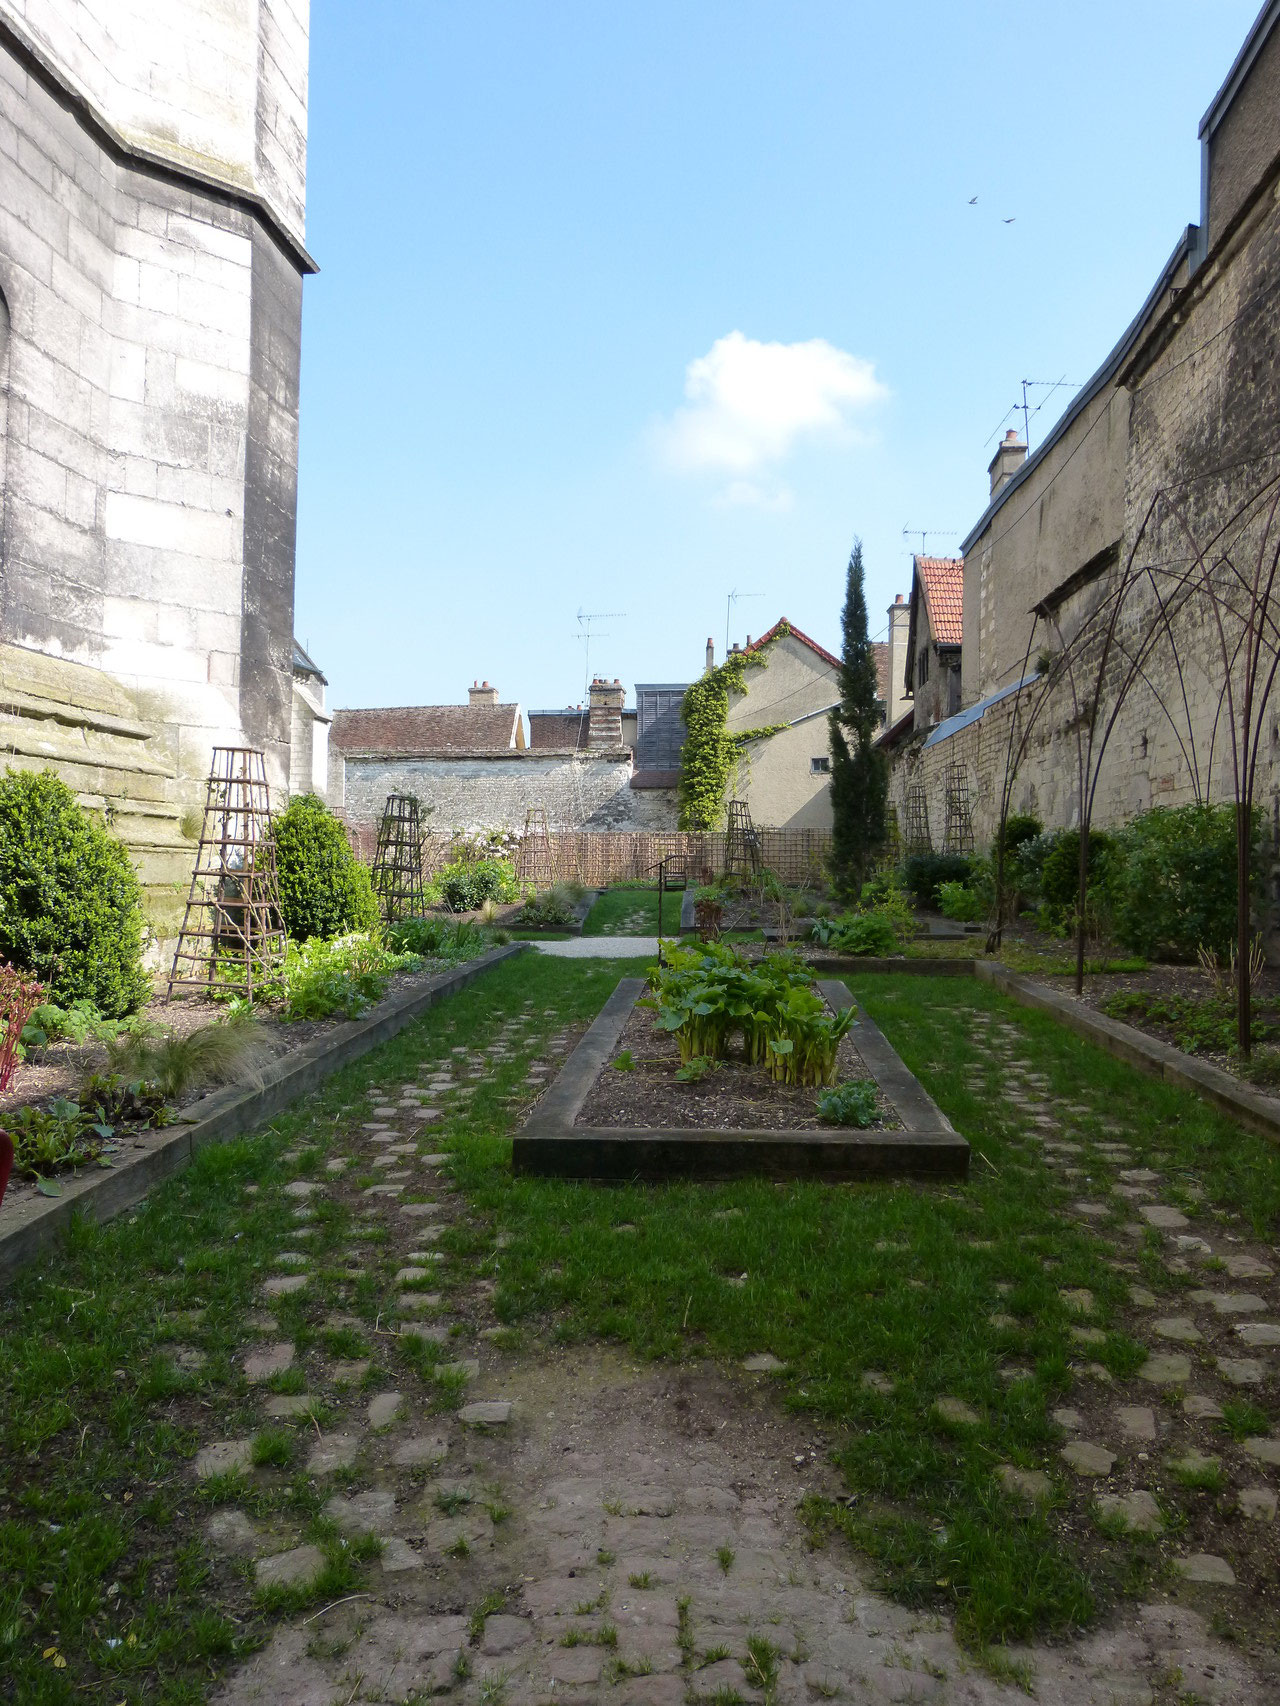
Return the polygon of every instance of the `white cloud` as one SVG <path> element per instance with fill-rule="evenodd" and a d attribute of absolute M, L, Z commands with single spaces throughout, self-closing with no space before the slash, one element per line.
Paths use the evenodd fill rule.
<path fill-rule="evenodd" d="M 784 485 L 771 485 L 752 480 L 737 479 L 730 482 L 713 500 L 718 508 L 752 508 L 772 512 L 784 512 L 791 509 L 794 499 L 794 493 Z"/>
<path fill-rule="evenodd" d="M 708 353 L 689 363 L 685 378 L 686 403 L 659 427 L 659 444 L 669 466 L 682 473 L 711 472 L 738 476 L 724 496 L 727 503 L 756 502 L 770 494 L 747 478 L 786 460 L 802 440 L 839 435 L 848 429 L 851 416 L 887 396 L 887 390 L 875 375 L 873 364 L 819 338 L 790 344 L 758 342 L 735 330 L 714 343 Z"/>

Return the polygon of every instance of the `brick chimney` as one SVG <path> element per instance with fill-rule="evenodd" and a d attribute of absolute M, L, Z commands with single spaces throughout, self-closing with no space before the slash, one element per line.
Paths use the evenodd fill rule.
<path fill-rule="evenodd" d="M 889 653 L 889 697 L 886 709 L 886 725 L 891 728 L 904 714 L 908 707 L 908 696 L 909 685 L 906 680 L 910 607 L 901 593 L 888 609 L 889 629 L 888 641 Z"/>
<path fill-rule="evenodd" d="M 605 678 L 597 677 L 592 681 L 589 692 L 588 731 L 588 749 L 593 750 L 613 750 L 622 747 L 622 732 L 621 715 L 625 699 L 625 690 L 617 678 L 611 683 Z"/>
<path fill-rule="evenodd" d="M 1015 429 L 1008 429 L 989 466 L 990 494 L 993 498 L 1022 465 L 1027 455 L 1027 447 L 1018 437 Z"/>
<path fill-rule="evenodd" d="M 705 665 L 705 671 L 709 673 L 714 667 L 714 648 L 713 639 L 708 637 L 706 644 Z"/>
<path fill-rule="evenodd" d="M 471 708 L 489 708 L 496 707 L 499 702 L 499 694 L 497 689 L 486 680 L 482 682 L 474 682 L 469 690 L 469 703 Z"/>

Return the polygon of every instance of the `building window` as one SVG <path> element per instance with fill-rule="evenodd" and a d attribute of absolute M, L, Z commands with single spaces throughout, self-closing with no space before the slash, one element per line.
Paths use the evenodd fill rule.
<path fill-rule="evenodd" d="M 829 756 L 816 756 L 811 758 L 811 774 L 830 774 L 831 764 Z"/>
<path fill-rule="evenodd" d="M 917 679 L 918 685 L 922 686 L 927 682 L 929 674 L 929 656 L 928 647 L 924 646 L 918 654 L 917 673 Z"/>

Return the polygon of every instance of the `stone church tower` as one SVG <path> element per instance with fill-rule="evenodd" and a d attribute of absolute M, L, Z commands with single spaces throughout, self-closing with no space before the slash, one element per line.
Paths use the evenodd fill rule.
<path fill-rule="evenodd" d="M 178 834 L 180 811 L 201 797 L 211 746 L 222 741 L 264 747 L 273 786 L 287 786 L 290 748 L 300 319 L 303 275 L 315 269 L 304 248 L 308 0 L 0 0 L 0 764 L 58 768 L 86 804 L 103 812 L 131 847 L 156 904 L 191 871 L 191 845 Z"/>

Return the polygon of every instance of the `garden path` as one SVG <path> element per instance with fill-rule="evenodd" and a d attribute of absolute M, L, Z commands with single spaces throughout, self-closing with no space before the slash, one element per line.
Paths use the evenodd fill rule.
<path fill-rule="evenodd" d="M 469 1220 L 431 1129 L 499 1063 L 519 1058 L 540 1023 L 529 1007 L 476 1048 L 457 1047 L 350 1112 L 344 1145 L 280 1187 L 295 1200 L 294 1231 L 266 1281 L 245 1374 L 262 1389 L 264 1416 L 314 1432 L 308 1471 L 333 1488 L 324 1512 L 347 1537 L 378 1536 L 383 1546 L 369 1591 L 281 1627 L 267 1647 L 223 1682 L 217 1706 L 325 1706 L 437 1696 L 461 1702 L 605 1701 L 646 1706 L 691 1702 L 856 1700 L 1011 1704 L 1029 1679 L 1045 1706 L 1134 1706 L 1183 1700 L 1249 1706 L 1278 1697 L 1244 1655 L 1210 1634 L 1208 1613 L 1234 1586 L 1232 1527 L 1209 1517 L 1178 1556 L 1203 1609 L 1160 1600 L 1129 1607 L 1083 1641 L 1002 1652 L 1003 1681 L 958 1648 L 946 1619 L 903 1610 L 867 1589 L 840 1543 L 814 1552 L 794 1509 L 804 1490 L 841 1493 L 827 1467 L 828 1442 L 769 1399 L 769 1376 L 782 1366 L 765 1351 L 732 1377 L 706 1368 L 638 1369 L 616 1354 L 517 1346 L 492 1313 L 492 1239 L 441 1240 Z M 1270 1378 L 1279 1335 L 1273 1263 L 1219 1223 L 1188 1214 L 1188 1193 L 1133 1165 L 1120 1130 L 1092 1143 L 1073 1124 L 1087 1109 L 1055 1103 L 1010 1022 L 976 1013 L 973 1023 L 1005 1070 L 1010 1117 L 1078 1194 L 1070 1213 L 1114 1244 L 1114 1264 L 1133 1275 L 1133 1304 L 1150 1312 L 1149 1357 L 1131 1380 L 1117 1381 L 1088 1355 L 1097 1334 L 1087 1293 L 1068 1300 L 1080 1316 L 1073 1402 L 1059 1411 L 1064 1466 L 1115 1523 L 1160 1523 L 1162 1510 L 1147 1481 L 1156 1457 L 1181 1459 L 1194 1483 L 1234 1490 L 1240 1525 L 1274 1525 L 1277 1438 L 1225 1436 L 1220 1422 L 1231 1399 Z M 273 1311 L 298 1304 L 318 1276 L 307 1248 L 325 1198 L 356 1208 L 355 1234 L 343 1256 L 350 1288 L 379 1287 L 378 1327 L 366 1354 L 299 1356 Z M 214 1442 L 194 1463 L 226 1496 L 206 1528 L 213 1545 L 252 1559 L 260 1585 L 304 1584 L 324 1567 L 320 1550 L 252 1516 L 253 1441 Z M 387 1349 L 412 1338 L 456 1411 L 426 1413 L 397 1389 Z M 1170 1273 L 1204 1270 L 1181 1316 L 1158 1315 L 1135 1256 L 1154 1239 Z M 526 1102 L 573 1044 L 563 1030 L 527 1066 Z M 1004 1465 L 1010 1484 L 1037 1498 L 1045 1477 Z M 358 1334 L 363 1323 L 338 1306 L 325 1326 Z M 954 1424 L 965 1425 L 965 1405 L 940 1395 Z M 323 1399 L 324 1428 L 310 1416 Z"/>

